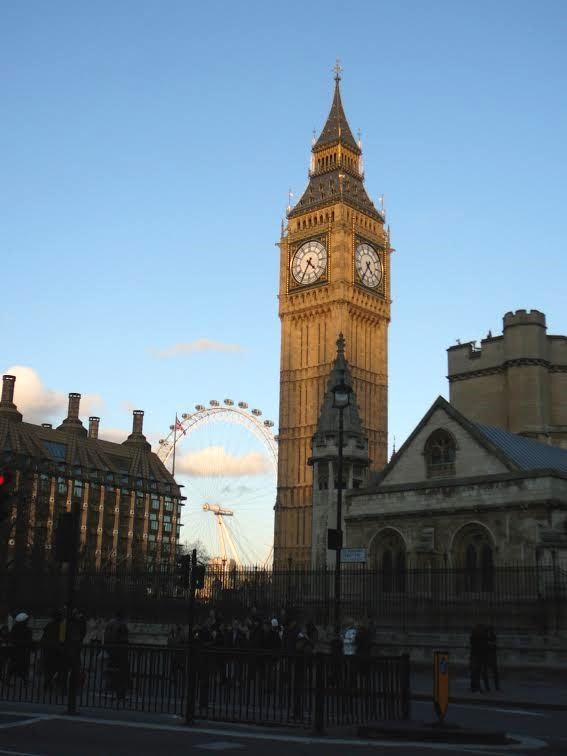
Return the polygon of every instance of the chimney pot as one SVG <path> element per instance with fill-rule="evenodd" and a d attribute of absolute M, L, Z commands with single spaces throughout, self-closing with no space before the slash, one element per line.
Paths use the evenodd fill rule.
<path fill-rule="evenodd" d="M 133 425 L 132 430 L 133 434 L 143 434 L 143 424 L 144 410 L 133 410 Z"/>
<path fill-rule="evenodd" d="M 100 417 L 95 416 L 90 416 L 89 420 L 88 438 L 98 439 L 99 429 Z"/>
<path fill-rule="evenodd" d="M 3 375 L 2 391 L 1 400 L 2 404 L 13 404 L 14 388 L 16 377 L 12 375 Z"/>
<path fill-rule="evenodd" d="M 16 377 L 12 375 L 4 375 L 2 379 L 2 389 L 0 401 L 0 416 L 15 422 L 22 422 L 22 414 L 18 411 L 16 406 L 13 402 L 15 381 L 16 381 Z"/>
<path fill-rule="evenodd" d="M 68 409 L 68 419 L 79 419 L 79 414 L 81 394 L 79 393 L 69 393 L 68 398 L 69 398 Z"/>

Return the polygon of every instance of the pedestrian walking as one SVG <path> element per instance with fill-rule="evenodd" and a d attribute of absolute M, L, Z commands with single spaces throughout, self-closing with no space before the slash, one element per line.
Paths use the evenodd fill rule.
<path fill-rule="evenodd" d="M 471 692 L 481 692 L 481 676 L 483 677 L 483 681 L 486 689 L 489 689 L 486 671 L 486 651 L 487 641 L 486 628 L 479 624 L 473 627 L 470 638 L 470 686 Z"/>
<path fill-rule="evenodd" d="M 27 685 L 30 665 L 31 654 L 33 646 L 31 629 L 28 624 L 30 617 L 26 612 L 19 612 L 16 615 L 10 635 L 11 651 L 9 669 L 10 674 L 21 679 L 23 683 Z"/>
<path fill-rule="evenodd" d="M 488 691 L 489 690 L 490 678 L 492 676 L 496 692 L 500 690 L 500 684 L 497 655 L 497 637 L 494 628 L 491 626 L 486 628 L 484 665 L 485 669 L 484 674 L 485 683 Z"/>
<path fill-rule="evenodd" d="M 44 686 L 45 690 L 51 690 L 54 683 L 63 691 L 65 683 L 65 665 L 64 646 L 60 639 L 60 630 L 62 619 L 62 613 L 58 610 L 54 610 L 50 619 L 44 627 L 40 642 L 41 654 L 41 665 L 44 678 Z"/>
<path fill-rule="evenodd" d="M 124 700 L 129 683 L 128 640 L 128 627 L 122 611 L 118 610 L 112 620 L 107 624 L 104 634 L 104 643 L 106 663 L 106 681 L 108 690 L 115 693 L 118 700 Z"/>
<path fill-rule="evenodd" d="M 295 648 L 296 655 L 294 668 L 293 699 L 293 719 L 297 721 L 302 721 L 304 714 L 304 700 L 311 683 L 311 658 L 314 647 L 313 643 L 309 637 L 306 625 L 303 625 L 298 633 Z"/>

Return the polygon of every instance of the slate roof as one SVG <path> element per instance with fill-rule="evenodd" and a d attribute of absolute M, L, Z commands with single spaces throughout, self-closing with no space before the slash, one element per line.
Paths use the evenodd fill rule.
<path fill-rule="evenodd" d="M 306 211 L 341 201 L 345 202 L 363 211 L 379 220 L 384 220 L 367 194 L 361 178 L 349 172 L 344 167 L 335 169 L 311 176 L 308 185 L 300 199 L 288 214 L 289 219 Z M 345 176 L 342 182 L 342 193 L 339 178 L 339 172 Z"/>
<path fill-rule="evenodd" d="M 316 209 L 342 201 L 382 222 L 384 218 L 376 208 L 366 192 L 362 177 L 357 170 L 345 165 L 338 165 L 310 175 L 308 186 L 297 203 L 288 214 L 288 218 L 293 218 L 307 211 Z M 340 78 L 337 76 L 333 101 L 329 115 L 318 139 L 311 150 L 315 153 L 328 146 L 341 143 L 360 156 L 361 150 L 354 138 L 346 118 L 342 104 L 339 84 Z M 342 182 L 338 179 L 340 173 L 343 177 Z"/>
<path fill-rule="evenodd" d="M 498 448 L 521 469 L 525 470 L 546 469 L 551 469 L 567 473 L 567 450 L 553 446 L 519 435 L 508 432 L 499 428 L 475 423 L 476 427 L 482 435 Z"/>
<path fill-rule="evenodd" d="M 318 420 L 316 434 L 324 434 L 338 433 L 339 427 L 339 411 L 333 407 L 333 387 L 343 380 L 346 385 L 353 388 L 352 376 L 344 353 L 345 343 L 344 337 L 340 333 L 337 343 L 337 354 L 327 384 L 327 389 L 324 396 Z M 343 429 L 345 434 L 357 434 L 364 435 L 355 395 L 353 390 L 350 403 L 343 412 Z"/>
<path fill-rule="evenodd" d="M 0 453 L 24 454 L 33 458 L 71 466 L 78 466 L 122 474 L 127 474 L 130 478 L 139 477 L 150 479 L 166 485 L 171 485 L 174 495 L 180 496 L 180 490 L 174 478 L 148 444 L 115 443 L 101 439 L 90 438 L 64 429 L 49 428 L 25 422 L 15 422 L 11 419 L 0 416 Z"/>
<path fill-rule="evenodd" d="M 340 94 L 340 77 L 335 77 L 335 90 L 332 105 L 327 120 L 319 137 L 314 146 L 315 150 L 340 141 L 359 155 L 361 151 L 350 129 L 343 107 Z"/>

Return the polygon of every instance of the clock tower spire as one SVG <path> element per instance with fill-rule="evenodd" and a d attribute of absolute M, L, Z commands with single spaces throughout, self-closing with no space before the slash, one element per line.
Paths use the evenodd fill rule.
<path fill-rule="evenodd" d="M 365 190 L 361 148 L 353 136 L 343 108 L 340 89 L 341 69 L 337 61 L 334 93 L 329 115 L 319 136 L 313 143 L 308 186 L 294 207 L 288 209 L 287 222 L 280 240 L 280 273 L 279 312 L 281 324 L 280 407 L 279 432 L 278 488 L 275 518 L 274 559 L 277 564 L 307 565 L 311 563 L 312 531 L 312 468 L 307 464 L 311 454 L 311 440 L 316 429 L 329 374 L 334 362 L 337 336 L 343 332 L 349 348 L 348 359 L 364 432 L 368 438 L 373 469 L 380 469 L 386 462 L 387 440 L 387 332 L 390 315 L 390 239 L 384 228 L 384 213 L 376 208 Z"/>

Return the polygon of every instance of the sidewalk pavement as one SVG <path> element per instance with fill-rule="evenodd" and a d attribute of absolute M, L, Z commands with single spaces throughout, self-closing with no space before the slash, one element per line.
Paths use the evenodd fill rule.
<path fill-rule="evenodd" d="M 545 670 L 538 671 L 534 669 L 517 670 L 501 669 L 500 691 L 495 691 L 491 680 L 491 692 L 474 693 L 470 691 L 470 678 L 467 668 L 450 667 L 449 691 L 450 701 L 457 703 L 466 703 L 508 705 L 525 708 L 540 709 L 567 710 L 567 673 L 562 670 L 556 672 Z M 418 700 L 433 700 L 433 671 L 417 667 L 412 670 L 411 677 L 412 698 Z"/>

